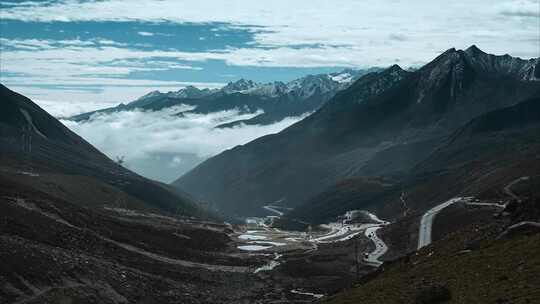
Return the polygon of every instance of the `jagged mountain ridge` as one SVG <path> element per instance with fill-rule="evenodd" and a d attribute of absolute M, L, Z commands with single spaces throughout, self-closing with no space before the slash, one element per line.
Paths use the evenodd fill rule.
<path fill-rule="evenodd" d="M 500 56 L 485 53 L 476 46 L 474 44 L 465 51 L 468 55 L 469 60 L 479 69 L 481 69 L 487 72 L 505 74 L 521 80 L 540 80 L 540 62 L 539 58 L 527 60 L 511 56 L 507 54 Z"/>
<path fill-rule="evenodd" d="M 175 92 L 174 91 L 163 93 L 156 91 L 150 92 L 137 100 L 142 100 L 159 96 L 165 96 L 173 98 L 199 98 L 218 93 L 225 94 L 241 93 L 249 95 L 265 96 L 270 98 L 282 96 L 288 94 L 305 99 L 310 97 L 318 91 L 323 94 L 330 92 L 335 92 L 345 88 L 351 83 L 366 73 L 381 70 L 377 68 L 372 68 L 367 70 L 360 70 L 346 69 L 340 72 L 325 74 L 308 75 L 288 82 L 277 81 L 266 83 L 260 83 L 242 78 L 234 82 L 230 82 L 221 89 L 199 89 L 193 86 L 188 86 Z"/>
<path fill-rule="evenodd" d="M 222 211 L 240 215 L 257 212 L 265 202 L 281 200 L 290 206 L 297 205 L 344 178 L 368 175 L 398 175 L 409 170 L 432 152 L 443 139 L 459 127 L 475 117 L 496 109 L 512 105 L 530 96 L 540 89 L 540 83 L 527 77 L 538 64 L 538 59 L 527 60 L 515 59 L 508 60 L 508 56 L 495 56 L 476 51 L 474 46 L 465 51 L 450 49 L 416 71 L 407 72 L 396 66 L 379 73 L 374 73 L 363 76 L 347 89 L 340 92 L 313 115 L 275 135 L 265 136 L 245 145 L 234 148 L 208 160 L 177 180 L 174 185 L 208 201 L 215 203 Z M 396 153 L 400 158 L 400 162 L 391 162 Z M 394 164 L 391 168 L 381 166 L 387 162 Z"/>
<path fill-rule="evenodd" d="M 76 115 L 69 119 L 77 121 L 84 121 L 90 119 L 92 115 L 100 113 L 107 113 L 138 109 L 154 111 L 180 104 L 190 105 L 195 108 L 188 113 L 206 114 L 212 112 L 236 109 L 242 112 L 252 113 L 260 110 L 265 112 L 253 119 L 234 122 L 220 127 L 232 126 L 239 123 L 252 124 L 269 124 L 289 116 L 296 116 L 316 110 L 337 92 L 347 87 L 354 80 L 366 73 L 379 70 L 375 68 L 366 70 L 358 70 L 346 69 L 341 72 L 327 74 L 309 75 L 286 83 L 279 81 L 268 83 L 257 83 L 253 81 L 244 79 L 229 83 L 221 89 L 200 89 L 193 86 L 189 86 L 176 91 L 164 93 L 157 91 L 151 92 L 127 104 L 121 104 L 115 107 L 100 110 Z"/>

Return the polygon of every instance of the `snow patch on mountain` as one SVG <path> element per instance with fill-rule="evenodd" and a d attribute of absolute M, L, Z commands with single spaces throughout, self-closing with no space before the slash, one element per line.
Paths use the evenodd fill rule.
<path fill-rule="evenodd" d="M 272 98 L 288 96 L 292 99 L 299 99 L 303 100 L 311 97 L 317 94 L 333 94 L 340 90 L 344 89 L 367 72 L 372 71 L 377 69 L 361 70 L 346 69 L 340 72 L 325 74 L 309 75 L 291 81 L 286 83 L 279 81 L 264 83 L 255 82 L 251 80 L 241 79 L 234 82 L 230 82 L 221 89 L 199 89 L 193 86 L 188 86 L 175 92 L 164 93 L 157 91 L 153 91 L 143 96 L 131 103 L 135 105 L 142 105 L 164 97 L 175 98 L 202 98 L 218 94 L 232 94 L 237 93 Z"/>

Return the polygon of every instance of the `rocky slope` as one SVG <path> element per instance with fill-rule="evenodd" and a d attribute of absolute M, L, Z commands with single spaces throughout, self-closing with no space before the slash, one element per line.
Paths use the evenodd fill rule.
<path fill-rule="evenodd" d="M 0 258 L 3 262 L 0 266 L 0 303 L 236 303 L 254 298 L 264 300 L 266 283 L 251 273 L 250 265 L 259 265 L 263 263 L 256 257 L 251 258 L 235 252 L 228 235 L 231 231 L 228 225 L 191 219 L 184 217 L 170 217 L 159 214 L 116 208 L 82 208 L 76 200 L 66 201 L 34 189 L 25 184 L 0 177 L 0 203 L 3 209 L 0 224 Z"/>
<path fill-rule="evenodd" d="M 538 198 L 530 197 L 520 205 L 520 210 L 508 211 L 509 216 L 488 217 L 482 221 L 474 221 L 472 225 L 464 223 L 463 215 L 470 217 L 474 207 L 464 207 L 469 210 L 452 217 L 451 211 L 438 220 L 439 227 L 446 227 L 445 233 L 431 246 L 387 263 L 375 273 L 364 278 L 359 284 L 325 300 L 320 303 L 351 303 L 364 302 L 385 304 L 390 303 L 536 303 L 540 297 L 536 287 L 540 282 L 535 273 L 540 270 L 539 256 L 540 250 L 538 243 L 540 239 L 539 229 L 523 229 L 519 231 L 510 228 L 525 218 L 529 221 L 539 221 L 538 213 L 540 206 Z M 498 214 L 496 210 L 491 210 L 491 214 Z"/>
<path fill-rule="evenodd" d="M 190 215 L 203 215 L 202 211 L 190 197 L 172 189 L 166 185 L 146 179 L 124 168 L 107 157 L 63 125 L 27 98 L 1 86 L 0 91 L 1 108 L 0 121 L 0 177 L 26 184 L 29 188 L 42 191 L 56 197 L 75 201 L 85 206 L 117 206 L 153 210 Z"/>
<path fill-rule="evenodd" d="M 537 156 L 540 150 L 540 94 L 513 106 L 496 110 L 477 117 L 461 127 L 440 142 L 430 154 L 411 168 L 407 173 L 393 178 L 365 178 L 359 177 L 341 181 L 308 200 L 290 213 L 288 217 L 310 222 L 323 222 L 330 218 L 352 209 L 368 209 L 385 217 L 399 218 L 405 215 L 414 215 L 454 196 L 480 196 L 493 199 L 497 198 L 497 192 L 493 193 L 491 189 L 503 189 L 505 185 L 523 176 L 534 176 L 540 174 L 540 163 Z M 406 150 L 399 146 L 386 152 L 393 163 L 402 161 L 398 154 Z"/>

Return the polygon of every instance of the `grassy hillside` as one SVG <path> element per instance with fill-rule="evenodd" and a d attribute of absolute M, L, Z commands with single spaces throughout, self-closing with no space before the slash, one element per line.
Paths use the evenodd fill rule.
<path fill-rule="evenodd" d="M 499 219 L 483 225 L 473 225 L 450 234 L 432 245 L 398 260 L 385 264 L 377 274 L 366 282 L 328 299 L 324 303 L 340 304 L 349 303 L 376 303 L 380 304 L 397 303 L 537 303 L 540 299 L 540 275 L 540 234 L 538 230 L 517 232 L 504 237 L 498 238 L 509 223 L 504 219 Z M 512 223 L 521 220 L 538 220 L 540 201 L 530 201 L 528 209 L 515 212 Z"/>

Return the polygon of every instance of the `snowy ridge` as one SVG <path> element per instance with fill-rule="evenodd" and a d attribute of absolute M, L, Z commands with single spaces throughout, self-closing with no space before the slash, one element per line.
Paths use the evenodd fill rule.
<path fill-rule="evenodd" d="M 130 104 L 141 104 L 159 98 L 167 97 L 172 98 L 192 98 L 197 99 L 214 95 L 239 93 L 243 94 L 261 96 L 272 98 L 284 96 L 289 96 L 292 98 L 306 99 L 318 94 L 333 94 L 340 90 L 347 88 L 349 85 L 366 73 L 380 70 L 374 67 L 373 69 L 363 70 L 346 69 L 340 72 L 325 74 L 309 75 L 291 81 L 286 83 L 279 81 L 264 83 L 255 82 L 251 80 L 241 79 L 234 82 L 230 82 L 221 89 L 202 89 L 192 86 L 188 86 L 177 91 L 173 91 L 165 93 L 155 90 L 135 100 Z"/>
<path fill-rule="evenodd" d="M 345 88 L 365 73 L 361 70 L 346 69 L 341 72 L 327 74 L 309 75 L 286 83 L 278 81 L 267 83 L 257 83 L 250 80 L 241 79 L 237 81 L 227 84 L 221 91 L 225 93 L 240 93 L 247 94 L 270 97 L 275 97 L 284 96 L 289 94 L 302 99 L 306 99 L 316 94 L 324 94 L 333 93 Z"/>

